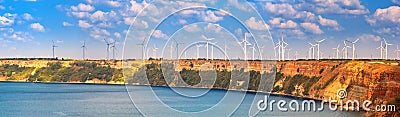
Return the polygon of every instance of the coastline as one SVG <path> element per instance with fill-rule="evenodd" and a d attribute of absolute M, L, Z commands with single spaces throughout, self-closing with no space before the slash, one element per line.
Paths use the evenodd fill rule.
<path fill-rule="evenodd" d="M 286 94 L 280 93 L 268 92 L 264 92 L 252 90 L 245 90 L 227 89 L 215 87 L 210 88 L 206 87 L 173 87 L 161 85 L 136 85 L 136 84 L 132 86 L 147 86 L 156 87 L 175 88 L 179 88 L 198 89 L 209 89 L 214 90 L 233 91 L 250 93 L 258 93 L 271 95 L 278 96 L 288 97 L 298 99 L 303 99 L 319 101 L 323 101 L 323 100 L 315 98 L 300 96 Z M 126 86 L 126 84 L 118 83 L 97 83 L 79 82 L 39 82 L 41 81 L 35 82 L 22 81 L 12 80 L 0 80 L 0 83 L 31 83 L 50 84 L 70 84 L 75 85 L 73 84 L 82 85 L 107 85 L 122 86 Z"/>

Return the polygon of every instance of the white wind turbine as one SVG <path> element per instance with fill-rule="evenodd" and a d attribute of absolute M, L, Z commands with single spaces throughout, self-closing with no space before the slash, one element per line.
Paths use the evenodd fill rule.
<path fill-rule="evenodd" d="M 285 42 L 283 36 L 284 38 L 284 32 L 282 32 L 281 45 L 280 44 L 281 50 L 281 52 L 282 56 L 281 54 L 282 59 L 280 60 L 284 61 L 285 59 L 285 48 L 290 44 L 288 44 Z"/>
<path fill-rule="evenodd" d="M 199 59 L 199 48 L 203 45 L 198 44 L 196 45 L 197 49 L 197 59 Z"/>
<path fill-rule="evenodd" d="M 299 59 L 298 58 L 298 54 L 299 55 L 297 50 L 296 52 L 295 50 L 295 60 Z"/>
<path fill-rule="evenodd" d="M 344 59 L 348 59 L 348 48 L 352 48 L 346 44 L 346 41 L 342 41 L 344 42 L 344 46 L 342 50 L 343 52 L 344 50 L 344 55 L 343 53 Z"/>
<path fill-rule="evenodd" d="M 383 55 L 384 49 L 383 43 L 384 42 L 380 41 L 380 46 L 375 49 L 380 49 L 380 59 L 383 59 Z"/>
<path fill-rule="evenodd" d="M 331 48 L 336 51 L 336 59 L 339 59 L 339 52 L 340 44 L 337 44 L 339 45 L 335 48 Z"/>
<path fill-rule="evenodd" d="M 244 38 L 245 39 L 241 40 L 243 41 L 238 44 L 243 44 L 244 52 L 244 57 L 245 55 L 244 60 L 247 60 L 247 46 L 250 44 L 247 40 L 247 35 L 246 34 L 248 33 L 245 33 Z"/>
<path fill-rule="evenodd" d="M 317 47 L 317 60 L 319 60 L 321 55 L 320 54 L 320 43 L 326 40 L 327 39 L 323 39 L 319 41 L 316 41 Z"/>
<path fill-rule="evenodd" d="M 106 53 L 107 51 L 107 55 L 106 60 L 110 59 L 109 58 L 109 50 L 111 43 L 109 43 L 104 37 L 104 40 L 107 46 Z"/>
<path fill-rule="evenodd" d="M 252 60 L 255 60 L 255 44 L 248 44 L 252 50 Z"/>
<path fill-rule="evenodd" d="M 82 50 L 82 59 L 85 60 L 85 55 L 86 45 L 85 41 L 82 41 L 83 45 L 81 46 Z"/>
<path fill-rule="evenodd" d="M 359 42 L 359 39 L 356 39 L 356 40 L 352 42 L 347 40 L 346 41 L 352 44 L 352 60 L 356 59 L 355 58 L 355 50 L 356 52 L 355 44 L 358 40 Z"/>
<path fill-rule="evenodd" d="M 288 60 L 290 60 L 290 54 L 291 48 L 290 48 L 288 50 L 287 48 L 288 55 L 287 53 L 288 58 L 287 56 Z"/>
<path fill-rule="evenodd" d="M 157 57 L 156 56 L 158 48 L 157 49 L 156 45 L 153 45 L 153 58 L 156 59 Z"/>
<path fill-rule="evenodd" d="M 315 59 L 315 48 L 316 44 L 312 45 L 314 44 L 308 43 L 312 46 L 309 48 L 309 58 L 314 59 Z"/>
<path fill-rule="evenodd" d="M 115 54 L 116 48 L 116 44 L 115 46 L 116 42 L 115 39 L 111 44 L 110 42 L 111 46 L 110 48 L 112 48 L 112 56 L 113 60 L 116 60 L 115 56 L 117 55 Z"/>
<path fill-rule="evenodd" d="M 145 58 L 145 51 L 144 53 L 145 49 L 145 39 L 142 41 L 143 42 L 136 45 L 142 46 L 142 60 L 146 59 Z"/>
<path fill-rule="evenodd" d="M 214 60 L 214 47 L 217 42 L 212 43 L 212 42 L 209 43 L 212 45 L 211 48 L 211 60 Z"/>
<path fill-rule="evenodd" d="M 278 61 L 282 60 L 281 59 L 281 42 L 280 41 L 275 45 L 274 49 L 278 48 Z"/>
<path fill-rule="evenodd" d="M 55 57 L 55 48 L 59 46 L 56 46 L 54 40 L 52 40 L 52 55 L 54 59 Z"/>
<path fill-rule="evenodd" d="M 202 35 L 202 38 L 206 40 L 206 46 L 207 52 L 206 50 L 207 55 L 206 56 L 206 60 L 210 59 L 209 58 L 209 51 L 208 53 L 209 49 L 209 45 L 210 41 L 211 41 L 215 38 L 208 38 L 204 35 Z"/>
<path fill-rule="evenodd" d="M 385 44 L 385 59 L 388 59 L 388 47 L 393 45 L 394 44 L 387 43 L 386 39 L 384 38 L 383 37 Z"/>

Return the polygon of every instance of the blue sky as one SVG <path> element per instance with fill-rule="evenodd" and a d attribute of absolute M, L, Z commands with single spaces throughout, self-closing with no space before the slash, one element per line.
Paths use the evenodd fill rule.
<path fill-rule="evenodd" d="M 321 44 L 321 50 L 324 58 L 333 57 L 333 50 L 339 43 L 342 49 L 344 40 L 351 40 L 360 39 L 356 46 L 357 50 L 356 55 L 360 58 L 380 57 L 377 48 L 384 37 L 391 44 L 400 44 L 400 9 L 398 0 L 387 0 L 383 1 L 371 0 L 364 1 L 354 0 L 329 0 L 325 1 L 313 0 L 289 0 L 267 1 L 251 0 L 249 5 L 253 6 L 262 18 L 251 19 L 251 10 L 245 4 L 241 4 L 241 0 L 213 1 L 206 1 L 202 3 L 191 4 L 198 6 L 218 7 L 230 9 L 234 17 L 245 18 L 242 26 L 229 15 L 224 14 L 212 9 L 190 9 L 181 11 L 163 20 L 167 8 L 178 8 L 189 4 L 181 2 L 156 2 L 151 4 L 145 1 L 140 1 L 80 0 L 73 1 L 63 0 L 32 0 L 30 1 L 0 1 L 0 57 L 51 57 L 51 41 L 56 40 L 56 55 L 61 58 L 67 58 L 80 59 L 82 55 L 81 42 L 86 40 L 87 48 L 87 58 L 96 59 L 104 59 L 106 55 L 106 45 L 103 38 L 110 42 L 116 41 L 117 50 L 116 55 L 120 59 L 123 53 L 130 58 L 141 58 L 141 49 L 137 44 L 142 42 L 143 38 L 137 33 L 140 27 L 151 26 L 163 21 L 155 30 L 148 44 L 149 57 L 153 56 L 153 47 L 157 48 L 156 57 L 169 57 L 168 44 L 173 38 L 184 42 L 179 51 L 184 47 L 188 47 L 188 58 L 196 56 L 196 48 L 187 46 L 196 40 L 202 42 L 201 35 L 206 35 L 217 39 L 212 41 L 224 48 L 227 39 L 231 58 L 242 57 L 241 53 L 234 49 L 235 44 L 243 39 L 246 28 L 253 30 L 261 29 L 260 24 L 267 26 L 275 43 L 281 37 L 281 32 L 285 32 L 285 40 L 291 49 L 291 60 L 296 50 L 299 58 L 306 58 L 308 54 L 309 42 L 326 38 L 327 40 Z M 389 58 L 396 58 L 395 46 L 389 46 Z M 267 42 L 260 40 L 258 44 L 270 49 L 274 48 Z M 136 23 L 132 22 L 144 7 L 147 7 L 141 14 L 143 18 L 137 18 Z M 133 32 L 128 37 L 124 53 L 124 42 L 127 32 Z M 137 25 L 132 26 L 135 30 L 127 31 L 132 23 Z M 223 58 L 221 53 L 216 52 L 216 58 Z M 274 55 L 264 54 L 266 58 L 270 58 Z M 226 38 L 237 38 L 235 42 Z M 201 51 L 201 56 L 205 57 L 205 51 Z M 133 35 L 138 37 L 129 37 Z M 264 51 L 273 51 L 266 49 Z"/>

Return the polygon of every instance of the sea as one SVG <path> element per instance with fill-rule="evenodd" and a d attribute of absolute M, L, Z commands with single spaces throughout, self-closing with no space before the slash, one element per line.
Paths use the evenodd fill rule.
<path fill-rule="evenodd" d="M 235 102 L 222 104 L 230 110 L 219 110 L 215 113 L 207 113 L 211 116 L 249 116 L 249 110 L 252 105 L 254 99 L 255 93 L 214 89 L 209 90 L 192 88 L 181 88 L 179 91 L 202 94 L 196 97 L 188 97 L 176 92 L 176 90 L 166 87 L 138 86 L 112 85 L 84 84 L 52 83 L 28 83 L 6 82 L 0 82 L 0 116 L 5 117 L 56 117 L 61 116 L 105 117 L 118 117 L 157 116 L 161 117 L 172 116 L 185 116 L 181 113 L 190 113 L 196 116 L 196 112 L 205 112 L 212 109 L 221 102 L 220 102 L 229 92 L 235 95 L 245 95 L 239 103 L 234 99 Z M 255 116 L 294 116 L 298 117 L 302 116 L 307 117 L 328 117 L 332 116 L 336 117 L 340 116 L 347 117 L 351 117 L 364 116 L 364 112 L 333 111 L 326 109 L 322 111 L 311 112 L 307 111 L 280 111 L 276 109 L 272 111 L 261 111 Z M 301 101 L 307 99 L 278 95 L 270 95 L 268 100 L 284 100 L 288 101 L 293 100 Z M 151 100 L 151 96 L 156 96 L 158 100 Z M 167 106 L 171 111 L 163 110 Z M 228 115 L 224 115 L 224 111 L 229 111 Z M 153 95 L 149 95 L 149 87 Z M 238 104 L 236 108 L 229 108 Z M 328 108 L 328 104 L 323 105 Z"/>

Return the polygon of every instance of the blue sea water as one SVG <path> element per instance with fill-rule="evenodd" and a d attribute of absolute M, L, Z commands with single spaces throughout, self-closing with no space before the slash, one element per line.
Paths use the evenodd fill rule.
<path fill-rule="evenodd" d="M 25 117 L 32 116 L 42 117 L 67 116 L 108 116 L 106 117 L 113 116 L 121 117 L 128 116 L 143 116 L 131 101 L 125 86 L 121 85 L 101 85 L 79 84 L 67 84 L 45 83 L 18 83 L 0 82 L 0 116 L 8 117 L 19 116 Z M 227 91 L 221 90 L 211 90 L 203 96 L 194 99 L 185 97 L 175 93 L 170 88 L 164 87 L 151 87 L 157 95 L 165 104 L 174 109 L 185 112 L 197 112 L 211 107 L 219 102 L 221 98 L 225 95 Z M 332 111 L 327 110 L 320 112 L 294 112 L 268 111 L 259 113 L 258 116 L 314 116 L 318 117 L 323 116 L 362 116 L 362 113 L 352 112 Z M 232 115 L 233 116 L 248 116 L 248 112 L 254 96 L 254 93 L 246 93 L 242 103 Z M 153 109 L 149 116 L 178 116 L 174 113 L 167 113 L 157 107 L 164 105 L 157 105 L 150 101 L 148 102 L 144 102 L 147 107 L 144 107 Z M 133 98 L 145 100 L 148 95 L 140 91 L 146 86 L 132 86 L 136 90 Z M 270 96 L 269 99 L 282 100 L 303 100 L 297 98 L 281 96 Z M 182 89 L 191 92 L 200 92 L 205 90 L 203 89 L 188 89 Z M 234 92 L 239 94 L 244 92 Z M 212 116 L 216 116 L 219 114 L 211 115 Z"/>

